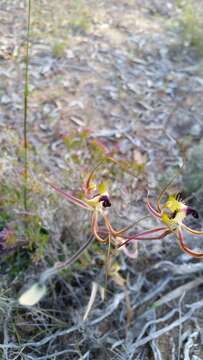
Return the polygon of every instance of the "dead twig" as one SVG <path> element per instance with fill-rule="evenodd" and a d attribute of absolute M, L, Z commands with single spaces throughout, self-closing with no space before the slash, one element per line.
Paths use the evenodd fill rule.
<path fill-rule="evenodd" d="M 202 278 L 198 278 L 198 279 L 193 280 L 171 291 L 153 304 L 156 307 L 160 306 L 170 301 L 175 299 L 175 298 L 179 297 L 184 293 L 194 288 L 194 287 L 198 287 L 199 285 L 203 283 L 203 279 Z"/>
<path fill-rule="evenodd" d="M 180 318 L 179 318 L 170 324 L 161 329 L 157 331 L 156 331 L 148 336 L 144 337 L 144 338 L 139 340 L 134 343 L 134 350 L 141 346 L 142 346 L 153 340 L 174 329 L 174 328 L 179 326 L 188 320 L 191 319 L 192 314 L 193 316 L 194 311 L 203 306 L 203 301 L 199 301 L 194 308 L 194 305 L 185 315 Z"/>

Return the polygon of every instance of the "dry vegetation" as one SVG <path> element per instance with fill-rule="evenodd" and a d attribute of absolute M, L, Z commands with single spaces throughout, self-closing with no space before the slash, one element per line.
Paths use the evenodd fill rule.
<path fill-rule="evenodd" d="M 13 234 L 5 244 L 0 244 L 1 255 L 0 330 L 0 358 L 8 360 L 77 360 L 101 360 L 105 359 L 124 360 L 199 360 L 203 358 L 202 339 L 202 325 L 203 262 L 181 252 L 173 235 L 163 241 L 139 242 L 139 257 L 135 260 L 127 258 L 120 250 L 114 253 L 108 279 L 106 298 L 102 297 L 105 280 L 106 247 L 95 242 L 72 267 L 63 271 L 50 281 L 48 293 L 39 304 L 31 308 L 21 307 L 16 301 L 23 287 L 31 285 L 46 268 L 71 256 L 91 234 L 87 214 L 63 200 L 47 186 L 47 179 L 62 188 L 75 191 L 79 195 L 81 182 L 88 171 L 102 159 L 105 163 L 98 169 L 98 177 L 106 181 L 111 192 L 113 206 L 110 212 L 111 223 L 116 227 L 125 226 L 148 214 L 144 204 L 148 188 L 152 198 L 156 196 L 185 158 L 186 163 L 182 173 L 172 187 L 172 191 L 183 190 L 190 203 L 199 210 L 200 219 L 189 224 L 201 229 L 203 210 L 203 178 L 202 105 L 203 76 L 202 65 L 203 7 L 201 1 L 115 0 L 49 0 L 33 1 L 29 77 L 30 87 L 28 121 L 29 143 L 28 153 L 29 165 L 28 214 L 24 215 L 23 200 L 23 94 L 26 27 L 26 11 L 25 0 L 0 0 L 0 179 L 0 230 L 8 226 Z M 203 249 L 202 239 L 187 236 L 186 241 L 194 249 Z M 147 218 L 134 229 L 146 229 L 157 224 L 153 218 Z M 94 303 L 87 319 L 83 319 L 90 297 L 95 292 Z M 117 162 L 105 161 L 108 152 L 113 154 Z"/>

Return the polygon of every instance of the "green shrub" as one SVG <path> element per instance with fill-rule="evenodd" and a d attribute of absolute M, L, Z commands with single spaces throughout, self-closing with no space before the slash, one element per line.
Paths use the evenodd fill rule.
<path fill-rule="evenodd" d="M 197 5 L 192 2 L 193 1 L 188 1 L 182 4 L 179 1 L 177 5 L 180 7 L 180 15 L 178 21 L 178 25 L 180 32 L 181 37 L 184 43 L 194 48 L 198 53 L 202 53 L 203 51 L 203 10 L 198 7 L 198 3 Z"/>

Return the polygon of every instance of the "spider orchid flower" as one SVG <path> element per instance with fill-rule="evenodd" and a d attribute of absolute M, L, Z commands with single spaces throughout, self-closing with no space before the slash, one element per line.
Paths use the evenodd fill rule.
<path fill-rule="evenodd" d="M 129 227 L 124 228 L 118 231 L 114 230 L 109 221 L 108 216 L 106 213 L 107 208 L 111 207 L 111 203 L 110 196 L 107 189 L 106 185 L 102 182 L 98 184 L 94 181 L 95 168 L 87 177 L 83 183 L 82 187 L 83 193 L 82 199 L 77 198 L 73 194 L 65 192 L 54 185 L 50 183 L 49 184 L 52 188 L 70 202 L 86 210 L 92 212 L 91 221 L 91 226 L 92 232 L 97 240 L 101 243 L 109 243 L 110 240 L 114 242 L 118 241 L 121 234 L 126 231 Z M 106 230 L 104 239 L 100 234 L 100 230 L 98 224 L 100 215 L 103 219 Z"/>
<path fill-rule="evenodd" d="M 156 203 L 154 208 L 147 197 L 146 206 L 149 212 L 155 217 L 161 221 L 164 226 L 145 231 L 134 235 L 128 238 L 124 243 L 125 244 L 132 240 L 154 240 L 166 238 L 165 237 L 170 234 L 175 233 L 179 243 L 180 249 L 189 255 L 198 258 L 203 258 L 203 252 L 196 252 L 187 247 L 184 241 L 183 229 L 184 230 L 193 235 L 203 235 L 203 231 L 195 230 L 187 226 L 184 222 L 185 218 L 189 215 L 193 216 L 195 219 L 199 218 L 198 212 L 194 209 L 186 205 L 181 199 L 181 194 L 169 195 L 166 202 L 161 206 L 161 200 L 163 196 L 166 189 L 164 189 L 159 196 Z"/>

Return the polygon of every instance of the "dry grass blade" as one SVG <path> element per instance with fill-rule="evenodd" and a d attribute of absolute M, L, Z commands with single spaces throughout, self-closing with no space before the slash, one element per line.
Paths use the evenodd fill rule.
<path fill-rule="evenodd" d="M 60 351 L 45 355 L 46 356 L 34 357 L 36 356 L 27 355 L 27 359 L 30 360 L 44 360 L 55 359 L 60 356 L 67 354 L 77 354 L 79 357 L 79 351 L 78 351 L 74 349 L 67 349 Z"/>
<path fill-rule="evenodd" d="M 79 330 L 80 326 L 79 324 L 62 331 L 58 331 L 53 334 L 46 336 L 42 339 L 39 341 L 32 341 L 25 343 L 24 343 L 17 345 L 14 343 L 10 343 L 3 345 L 4 344 L 0 344 L 0 349 L 6 349 L 4 348 L 11 349 L 15 349 L 19 350 L 23 348 L 30 347 L 35 348 L 39 348 L 44 345 L 50 342 L 50 341 L 54 341 L 59 337 L 65 336 L 70 334 L 78 330 Z"/>
<path fill-rule="evenodd" d="M 90 322 L 90 325 L 95 325 L 101 322 L 106 318 L 112 314 L 117 308 L 121 302 L 125 297 L 125 293 L 124 292 L 122 293 L 116 294 L 114 298 L 110 304 L 104 312 L 103 310 L 103 314 L 99 317 L 95 319 Z"/>
<path fill-rule="evenodd" d="M 195 263 L 189 263 L 175 264 L 170 261 L 160 261 L 160 262 L 154 265 L 153 268 L 149 269 L 148 270 L 149 273 L 152 269 L 160 269 L 170 271 L 174 274 L 181 275 L 187 275 L 187 274 L 191 275 L 191 274 L 203 271 L 203 262 Z"/>
<path fill-rule="evenodd" d="M 162 317 L 158 319 L 154 320 L 151 320 L 146 323 L 139 335 L 137 339 L 138 342 L 143 336 L 146 332 L 149 326 L 156 324 L 158 324 L 162 322 L 165 322 L 174 316 L 178 311 L 177 309 L 174 309 L 172 310 Z"/>
<path fill-rule="evenodd" d="M 98 289 L 98 283 L 94 282 L 93 281 L 92 286 L 91 295 L 88 303 L 87 308 L 84 315 L 83 320 L 85 321 L 87 318 L 92 308 L 95 301 Z"/>
<path fill-rule="evenodd" d="M 153 306 L 156 307 L 160 306 L 177 298 L 181 296 L 182 296 L 183 293 L 188 291 L 196 287 L 197 287 L 203 283 L 203 279 L 201 277 L 179 287 L 165 295 L 159 300 L 154 303 Z"/>
<path fill-rule="evenodd" d="M 190 308 L 192 309 L 185 314 L 185 315 L 171 323 L 171 324 L 157 331 L 156 331 L 148 336 L 135 342 L 134 345 L 134 349 L 138 349 L 137 348 L 146 344 L 150 341 L 151 341 L 165 334 L 174 329 L 174 328 L 179 326 L 189 319 L 190 319 L 193 314 L 194 310 L 195 310 L 198 308 L 203 306 L 203 301 L 202 301 L 194 308 Z"/>
<path fill-rule="evenodd" d="M 162 279 L 154 286 L 150 288 L 150 292 L 149 290 L 146 295 L 141 298 L 143 299 L 141 299 L 133 305 L 133 309 L 136 309 L 138 305 L 143 304 L 148 301 L 152 299 L 159 294 L 160 294 L 160 292 L 164 290 L 164 289 L 169 283 L 172 277 L 170 275 Z"/>

